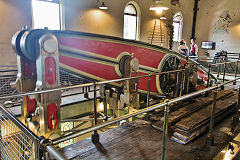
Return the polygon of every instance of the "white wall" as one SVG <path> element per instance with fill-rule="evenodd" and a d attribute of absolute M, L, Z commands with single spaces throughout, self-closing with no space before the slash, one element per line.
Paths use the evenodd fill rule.
<path fill-rule="evenodd" d="M 199 45 L 201 41 L 212 41 L 216 42 L 216 49 L 214 50 L 208 50 L 212 57 L 217 52 L 222 49 L 227 51 L 229 52 L 240 53 L 240 12 L 239 8 L 240 2 L 239 0 L 220 0 L 222 1 L 217 0 L 213 0 L 209 1 L 205 0 L 201 0 L 199 3 L 199 7 L 200 9 L 199 11 L 196 31 L 196 35 Z M 228 18 L 223 18 L 226 14 L 227 12 L 229 16 Z M 202 53 L 206 50 L 200 50 Z"/>

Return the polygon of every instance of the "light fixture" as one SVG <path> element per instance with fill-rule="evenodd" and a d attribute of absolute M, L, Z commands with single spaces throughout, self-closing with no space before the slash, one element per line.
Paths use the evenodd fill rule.
<path fill-rule="evenodd" d="M 108 8 L 105 4 L 103 1 L 100 7 L 99 5 L 99 9 L 105 10 L 109 9 Z"/>
<path fill-rule="evenodd" d="M 167 19 L 165 15 L 164 14 L 159 18 L 162 20 L 163 20 Z"/>
<path fill-rule="evenodd" d="M 158 14 L 161 14 L 162 12 L 162 10 L 156 10 L 157 15 Z"/>
<path fill-rule="evenodd" d="M 151 5 L 149 9 L 152 10 L 156 10 L 157 11 L 162 10 L 160 11 L 166 10 L 170 9 L 169 8 L 163 4 L 162 0 L 156 0 L 153 5 Z"/>

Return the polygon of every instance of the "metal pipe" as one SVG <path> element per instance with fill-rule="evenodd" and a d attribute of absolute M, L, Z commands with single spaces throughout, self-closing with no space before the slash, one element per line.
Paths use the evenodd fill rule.
<path fill-rule="evenodd" d="M 150 96 L 149 98 L 150 94 L 150 85 L 151 79 L 151 75 L 149 73 L 148 78 L 148 86 L 147 99 L 147 107 L 149 107 L 149 100 Z"/>
<path fill-rule="evenodd" d="M 97 125 L 97 108 L 96 95 L 96 83 L 94 83 L 94 124 Z"/>
<path fill-rule="evenodd" d="M 94 124 L 96 127 L 97 123 L 97 108 L 96 93 L 96 82 L 94 82 Z M 92 141 L 95 145 L 95 143 L 99 143 L 99 135 L 97 131 L 98 130 L 94 130 L 94 133 L 92 135 Z"/>
<path fill-rule="evenodd" d="M 70 122 L 68 121 L 72 122 L 83 121 L 92 121 L 95 119 L 93 118 L 84 118 L 82 119 L 69 119 L 59 120 L 62 122 Z M 101 119 L 102 119 L 102 118 L 101 117 Z"/>
<path fill-rule="evenodd" d="M 193 11 L 193 19 L 192 28 L 192 32 L 191 39 L 195 39 L 195 33 L 197 18 L 197 13 L 199 9 L 198 6 L 198 1 L 200 0 L 195 0 Z"/>
<path fill-rule="evenodd" d="M 83 131 L 70 134 L 56 139 L 52 140 L 53 145 L 55 145 L 69 139 L 77 137 L 93 131 L 98 130 L 109 125 L 110 125 L 114 124 L 123 120 L 125 120 L 134 116 L 151 111 L 157 109 L 161 108 L 161 107 L 165 106 L 165 103 L 163 103 L 161 104 L 155 105 L 151 107 L 146 108 L 138 111 L 139 112 L 135 112 L 131 114 L 127 114 L 123 116 L 115 118 L 115 119 L 108 121 L 99 125 L 97 125 L 89 129 L 87 129 Z"/>
<path fill-rule="evenodd" d="M 238 109 L 240 109 L 240 85 L 239 85 L 239 92 L 238 92 Z M 240 110 L 239 111 L 240 111 Z"/>
<path fill-rule="evenodd" d="M 214 91 L 214 97 L 212 106 L 211 115 L 210 123 L 209 132 L 210 136 L 212 136 L 212 132 L 214 127 L 215 115 L 216 105 L 217 97 L 217 93 L 218 93 L 217 89 L 215 90 Z"/>
<path fill-rule="evenodd" d="M 39 158 L 40 160 L 40 147 L 38 139 L 37 139 L 33 141 L 34 145 L 34 150 L 35 154 L 34 152 L 35 156 L 34 158 L 38 160 Z"/>
<path fill-rule="evenodd" d="M 224 66 L 223 75 L 223 82 L 225 82 L 225 78 L 226 70 L 226 62 L 224 62 Z M 224 85 L 222 85 L 221 90 L 225 89 L 224 88 Z"/>
<path fill-rule="evenodd" d="M 67 160 L 67 158 L 66 158 L 58 151 L 52 146 L 51 145 L 47 145 L 46 147 L 46 151 L 50 153 L 50 155 L 52 155 L 55 159 L 60 160 Z"/>
<path fill-rule="evenodd" d="M 209 87 L 210 79 L 211 66 L 209 63 L 208 68 L 208 76 L 207 87 Z"/>
<path fill-rule="evenodd" d="M 236 63 L 236 68 L 235 79 L 237 77 L 238 67 L 238 60 Z"/>
<path fill-rule="evenodd" d="M 147 107 L 149 107 L 150 91 L 150 84 L 151 80 L 151 76 L 149 73 L 148 80 L 148 86 L 147 99 Z M 150 121 L 149 112 L 147 112 L 147 113 L 147 117 L 146 115 L 148 121 L 149 119 Z"/>
<path fill-rule="evenodd" d="M 219 69 L 220 69 L 219 65 L 217 65 L 217 78 L 219 78 Z M 235 76 L 235 78 L 236 78 L 236 77 Z"/>
<path fill-rule="evenodd" d="M 225 80 L 226 68 L 226 63 L 225 61 L 224 65 L 223 78 L 223 83 Z"/>
<path fill-rule="evenodd" d="M 167 152 L 167 144 L 168 128 L 168 119 L 169 105 L 167 105 L 165 106 L 164 115 L 164 119 L 163 130 L 163 134 L 162 147 L 161 160 L 166 160 Z"/>
<path fill-rule="evenodd" d="M 237 76 L 238 64 L 238 60 L 236 63 L 235 75 L 235 79 Z M 234 80 L 233 85 L 236 85 L 236 81 L 235 82 Z"/>
<path fill-rule="evenodd" d="M 72 89 L 85 87 L 89 87 L 94 85 L 94 83 L 85 83 L 87 84 L 83 84 L 71 86 L 58 88 L 45 90 L 31 92 L 25 93 L 23 93 L 15 95 L 0 97 L 0 100 L 12 98 L 17 98 L 30 95 L 41 94 L 46 93 L 59 91 Z M 127 78 L 123 78 L 119 79 L 111 80 L 100 82 L 96 82 L 96 85 L 98 85 L 110 83 L 122 81 L 128 80 L 141 78 L 149 76 L 147 75 L 141 75 L 143 76 L 139 76 Z M 151 74 L 152 76 L 155 75 L 159 75 L 169 73 L 179 72 L 185 69 L 180 69 L 182 70 L 177 70 L 164 72 Z"/>
<path fill-rule="evenodd" d="M 225 63 L 227 64 L 230 63 L 234 63 L 239 62 L 237 61 L 235 62 L 225 62 L 213 64 L 210 65 L 214 66 L 222 64 L 226 64 Z"/>
<path fill-rule="evenodd" d="M 189 90 L 189 85 L 190 71 L 190 67 L 189 62 L 187 62 L 187 66 L 186 75 L 186 94 L 188 94 Z"/>
<path fill-rule="evenodd" d="M 166 105 L 170 105 L 170 104 L 190 98 L 204 93 L 211 90 L 216 89 L 222 86 L 232 82 L 235 80 L 236 80 L 240 79 L 240 77 L 237 78 L 218 85 L 216 85 L 212 87 L 203 89 L 204 90 L 197 91 L 190 94 L 175 98 L 170 101 L 166 103 L 166 102 L 154 105 L 150 107 L 145 108 L 131 114 L 127 114 L 125 115 L 106 122 L 95 126 L 89 129 L 87 129 L 83 131 L 74 133 L 52 140 L 52 144 L 55 145 L 62 142 L 85 134 L 93 131 L 98 130 L 109 125 L 111 125 L 134 116 L 151 111 L 157 109 L 164 107 Z"/>

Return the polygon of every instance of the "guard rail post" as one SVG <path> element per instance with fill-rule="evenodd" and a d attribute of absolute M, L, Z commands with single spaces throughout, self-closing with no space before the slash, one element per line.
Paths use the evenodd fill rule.
<path fill-rule="evenodd" d="M 226 62 L 224 62 L 224 66 L 223 75 L 223 84 L 225 82 L 225 78 L 226 70 Z M 222 91 L 224 89 L 224 85 L 222 85 L 221 88 Z"/>
<path fill-rule="evenodd" d="M 163 134 L 162 147 L 161 160 L 166 160 L 167 154 L 167 140 L 168 136 L 167 138 L 168 134 L 168 116 L 169 108 L 168 99 L 166 102 L 168 103 L 165 105 L 164 114 L 164 119 L 163 130 Z"/>
<path fill-rule="evenodd" d="M 235 79 L 237 77 L 238 65 L 238 60 L 236 63 L 235 74 Z M 235 82 L 234 80 L 233 85 L 236 85 L 236 81 Z"/>
<path fill-rule="evenodd" d="M 214 90 L 214 97 L 212 105 L 211 116 L 210 123 L 209 132 L 207 136 L 206 143 L 207 144 L 212 146 L 214 142 L 214 138 L 212 134 L 214 126 L 215 117 L 216 103 L 217 99 L 217 95 L 218 91 L 217 90 L 218 88 Z"/>
<path fill-rule="evenodd" d="M 94 82 L 94 121 L 95 127 L 97 124 L 97 108 L 96 93 L 96 82 Z M 95 130 L 92 136 L 92 141 L 94 144 L 99 143 L 99 135 L 97 131 L 98 130 Z"/>
<path fill-rule="evenodd" d="M 211 64 L 209 64 L 208 67 L 208 73 L 207 86 L 208 88 L 210 85 L 210 80 L 211 68 Z M 206 97 L 209 95 L 209 91 L 208 90 L 205 94 L 205 98 Z"/>
<path fill-rule="evenodd" d="M 147 107 L 149 107 L 150 91 L 150 86 L 151 78 L 151 74 L 149 74 L 148 77 L 148 86 L 147 99 Z M 149 113 L 148 111 L 147 113 L 147 117 L 146 115 L 147 120 L 150 120 Z"/>
<path fill-rule="evenodd" d="M 218 63 L 216 63 L 217 67 L 217 78 L 219 78 L 220 68 Z"/>

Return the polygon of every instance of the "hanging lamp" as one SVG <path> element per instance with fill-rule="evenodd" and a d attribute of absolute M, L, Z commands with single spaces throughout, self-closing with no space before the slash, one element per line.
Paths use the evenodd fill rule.
<path fill-rule="evenodd" d="M 165 15 L 164 14 L 159 18 L 162 20 L 163 20 L 167 19 Z"/>
<path fill-rule="evenodd" d="M 105 10 L 109 9 L 108 8 L 105 4 L 103 1 L 102 3 L 99 7 L 99 9 Z"/>

